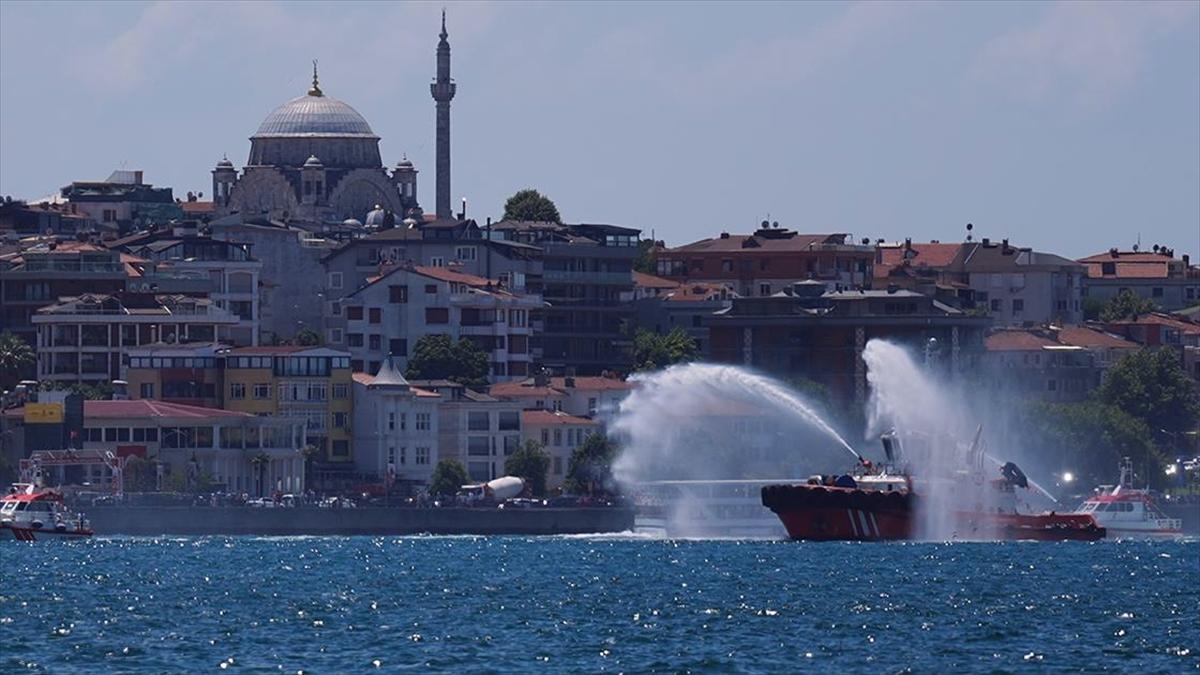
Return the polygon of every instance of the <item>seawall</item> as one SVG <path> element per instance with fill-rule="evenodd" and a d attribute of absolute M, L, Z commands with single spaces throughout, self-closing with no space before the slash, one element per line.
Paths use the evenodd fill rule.
<path fill-rule="evenodd" d="M 410 535 L 414 534 L 537 535 L 602 533 L 632 530 L 634 526 L 634 510 L 627 508 L 547 508 L 513 509 L 441 507 L 437 508 L 397 508 L 375 507 L 342 509 L 309 507 L 280 508 L 178 506 L 91 506 L 84 511 L 97 535 L 277 535 Z"/>

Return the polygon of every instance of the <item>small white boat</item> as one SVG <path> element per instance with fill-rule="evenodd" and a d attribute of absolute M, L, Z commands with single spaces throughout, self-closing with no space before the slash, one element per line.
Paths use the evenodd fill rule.
<path fill-rule="evenodd" d="M 71 539 L 89 537 L 94 535 L 90 525 L 83 515 L 70 512 L 64 505 L 61 493 L 54 490 L 39 488 L 32 484 L 16 483 L 8 494 L 0 498 L 0 535 L 22 541 L 33 541 L 46 538 Z"/>
<path fill-rule="evenodd" d="M 1106 528 L 1109 538 L 1174 538 L 1183 536 L 1181 519 L 1167 517 L 1159 508 L 1148 490 L 1137 489 L 1132 486 L 1132 461 L 1127 458 L 1122 462 L 1119 483 L 1115 486 L 1101 486 L 1095 495 L 1085 501 L 1075 513 L 1092 515 L 1100 525 Z"/>

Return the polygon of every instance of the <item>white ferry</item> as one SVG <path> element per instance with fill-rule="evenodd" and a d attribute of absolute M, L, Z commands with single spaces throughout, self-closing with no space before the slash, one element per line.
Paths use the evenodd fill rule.
<path fill-rule="evenodd" d="M 1174 538 L 1183 536 L 1181 519 L 1167 517 L 1158 507 L 1149 491 L 1132 488 L 1132 461 L 1127 458 L 1122 462 L 1119 483 L 1115 486 L 1101 486 L 1093 497 L 1086 500 L 1075 513 L 1092 515 L 1099 525 L 1106 528 L 1109 538 Z"/>

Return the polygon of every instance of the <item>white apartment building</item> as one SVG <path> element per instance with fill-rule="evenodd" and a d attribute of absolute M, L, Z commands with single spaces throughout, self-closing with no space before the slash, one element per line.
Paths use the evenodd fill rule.
<path fill-rule="evenodd" d="M 472 480 L 485 481 L 504 475 L 505 459 L 518 449 L 522 441 L 521 426 L 521 406 L 519 402 L 502 400 L 468 389 L 457 383 L 441 380 L 413 380 L 409 386 L 439 394 L 441 398 L 438 408 L 438 457 L 453 458 L 462 462 Z"/>
<path fill-rule="evenodd" d="M 394 356 L 397 369 L 403 371 L 417 340 L 426 335 L 448 335 L 454 340 L 469 339 L 489 355 L 489 380 L 496 382 L 528 376 L 532 359 L 530 345 L 532 332 L 530 313 L 543 305 L 540 297 L 511 292 L 497 282 L 442 267 L 397 266 L 369 280 L 366 285 L 347 296 L 337 308 L 345 317 L 346 329 L 332 328 L 327 336 L 328 345 L 351 351 L 353 371 L 375 373 L 388 355 Z"/>
<path fill-rule="evenodd" d="M 440 394 L 411 386 L 397 368 L 393 359 L 387 359 L 375 376 L 357 372 L 354 376 L 354 419 L 353 427 L 356 469 L 361 473 L 376 476 L 386 484 L 407 484 L 412 487 L 427 486 L 439 458 L 439 405 L 442 400 Z"/>

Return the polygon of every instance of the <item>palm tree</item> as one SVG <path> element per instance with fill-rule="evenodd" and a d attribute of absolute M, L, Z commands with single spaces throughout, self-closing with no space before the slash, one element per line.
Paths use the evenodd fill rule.
<path fill-rule="evenodd" d="M 33 362 L 36 358 L 34 350 L 21 338 L 9 331 L 4 331 L 0 336 L 0 389 L 9 390 L 19 381 L 20 371 Z"/>
<path fill-rule="evenodd" d="M 265 497 L 265 471 L 269 463 L 270 459 L 266 454 L 261 452 L 249 460 L 255 469 L 259 496 L 261 498 Z"/>

